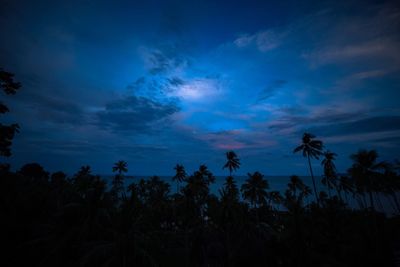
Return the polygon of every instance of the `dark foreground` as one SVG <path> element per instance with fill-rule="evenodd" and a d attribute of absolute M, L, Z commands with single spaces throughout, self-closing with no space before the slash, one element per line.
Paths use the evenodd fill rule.
<path fill-rule="evenodd" d="M 15 174 L 3 167 L 0 180 L 1 230 L 3 249 L 2 266 L 395 266 L 399 263 L 400 242 L 400 217 L 389 217 L 374 211 L 373 207 L 355 210 L 348 208 L 342 195 L 329 198 L 325 192 L 320 193 L 319 204 L 304 205 L 303 199 L 312 192 L 297 176 L 292 177 L 284 196 L 274 191 L 268 191 L 268 184 L 261 174 L 253 173 L 242 188 L 243 202 L 240 197 L 233 177 L 228 178 L 218 197 L 209 193 L 209 184 L 213 182 L 213 175 L 203 166 L 191 176 L 185 178 L 180 185 L 179 194 L 171 195 L 169 185 L 156 177 L 129 186 L 128 191 L 121 187 L 123 176 L 120 171 L 116 176 L 111 190 L 107 190 L 105 182 L 90 172 L 90 168 L 84 167 L 71 178 L 60 172 L 49 174 L 36 164 L 28 164 Z M 288 212 L 277 211 L 284 206 Z"/>

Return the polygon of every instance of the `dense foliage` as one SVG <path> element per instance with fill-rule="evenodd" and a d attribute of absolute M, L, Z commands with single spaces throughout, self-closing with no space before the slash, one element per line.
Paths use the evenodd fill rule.
<path fill-rule="evenodd" d="M 70 178 L 61 172 L 49 173 L 36 163 L 24 165 L 18 172 L 1 169 L 1 189 L 2 235 L 5 246 L 6 266 L 244 266 L 390 266 L 394 261 L 400 234 L 399 217 L 387 218 L 386 214 L 375 211 L 374 200 L 378 201 L 378 195 L 386 196 L 396 211 L 400 212 L 396 193 L 399 189 L 399 174 L 390 170 L 379 171 L 366 168 L 359 159 L 367 152 L 359 151 L 346 179 L 332 180 L 331 186 L 338 192 L 330 197 L 324 192 L 319 193 L 319 203 L 306 201 L 313 191 L 297 176 L 292 176 L 284 194 L 269 189 L 268 182 L 260 172 L 249 174 L 240 191 L 233 176 L 228 176 L 218 196 L 210 193 L 209 185 L 216 179 L 204 164 L 191 175 L 186 176 L 183 167 L 175 168 L 182 184 L 177 193 L 170 193 L 170 185 L 156 176 L 131 184 L 126 188 L 122 186 L 127 164 L 121 161 L 114 166 L 115 176 L 110 186 L 98 176 L 91 173 L 90 167 L 84 166 Z M 344 199 L 345 194 L 359 200 L 360 208 L 350 208 Z M 368 179 L 361 179 L 360 174 L 367 175 Z M 348 184 L 341 185 L 342 180 Z M 371 173 L 365 174 L 368 169 Z"/>

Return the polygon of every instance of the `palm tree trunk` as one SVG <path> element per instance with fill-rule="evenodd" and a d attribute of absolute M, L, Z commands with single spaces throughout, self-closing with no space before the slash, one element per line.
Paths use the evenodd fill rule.
<path fill-rule="evenodd" d="M 319 198 L 317 193 L 315 181 L 311 165 L 310 157 L 308 154 L 307 159 L 308 157 L 308 162 L 311 176 L 313 184 L 314 191 L 318 206 L 319 206 Z"/>
<path fill-rule="evenodd" d="M 369 191 L 370 205 L 373 210 L 375 210 L 374 202 L 373 199 L 373 195 L 372 191 Z"/>
<path fill-rule="evenodd" d="M 377 203 L 378 208 L 382 211 L 384 211 L 384 208 L 381 200 L 382 196 L 382 194 L 376 193 L 375 194 L 375 203 Z"/>
<path fill-rule="evenodd" d="M 337 193 L 340 200 L 341 201 L 343 201 L 341 193 L 341 191 L 336 188 Z"/>
<path fill-rule="evenodd" d="M 400 213 L 400 207 L 399 202 L 396 195 L 396 191 L 395 191 L 391 194 L 397 208 L 399 213 Z"/>
<path fill-rule="evenodd" d="M 327 185 L 328 189 L 328 194 L 329 198 L 331 198 L 331 194 L 330 185 L 329 184 Z"/>

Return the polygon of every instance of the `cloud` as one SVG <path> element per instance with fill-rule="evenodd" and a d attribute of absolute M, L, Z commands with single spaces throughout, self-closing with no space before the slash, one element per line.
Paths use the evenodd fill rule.
<path fill-rule="evenodd" d="M 335 123 L 334 122 L 330 125 L 317 127 L 311 127 L 310 131 L 315 133 L 319 135 L 330 136 L 347 134 L 376 133 L 390 131 L 396 131 L 400 130 L 400 116 L 378 116 L 376 117 L 371 117 L 353 121 L 349 122 Z"/>
<path fill-rule="evenodd" d="M 284 35 L 285 34 L 279 34 L 272 30 L 264 30 L 266 31 L 261 31 L 252 35 L 246 34 L 244 34 L 235 39 L 233 43 L 239 48 L 243 48 L 247 47 L 252 46 L 256 47 L 260 52 L 266 52 L 274 49 L 281 45 L 282 39 Z"/>
<path fill-rule="evenodd" d="M 397 63 L 400 63 L 399 50 L 400 43 L 394 41 L 388 40 L 375 40 L 367 42 L 352 44 L 338 45 L 322 48 L 310 53 L 305 53 L 301 56 L 310 61 L 313 67 L 317 67 L 323 65 L 342 62 L 348 62 L 355 59 L 365 60 L 366 59 L 380 59 L 393 60 Z"/>
<path fill-rule="evenodd" d="M 185 84 L 185 81 L 178 77 L 171 77 L 173 78 L 169 78 L 168 81 L 171 86 L 181 86 Z"/>
<path fill-rule="evenodd" d="M 275 118 L 265 124 L 261 124 L 261 128 L 266 126 L 271 130 L 283 133 L 298 134 L 305 130 L 310 131 L 314 131 L 315 134 L 319 135 L 319 131 L 315 128 L 320 126 L 323 130 L 326 125 L 327 128 L 336 128 L 333 126 L 342 123 L 348 123 L 351 125 L 352 122 L 366 118 L 371 111 L 371 109 L 364 107 L 348 107 L 346 102 L 341 105 L 334 105 L 326 107 L 325 106 L 319 107 L 318 106 L 308 107 L 279 108 L 274 112 Z"/>
<path fill-rule="evenodd" d="M 277 144 L 276 140 L 272 140 L 266 133 L 258 131 L 251 131 L 243 129 L 237 129 L 233 130 L 229 130 L 212 132 L 203 132 L 195 136 L 200 140 L 204 141 L 210 145 L 213 149 L 220 150 L 226 150 L 233 149 L 237 150 L 241 149 L 254 150 L 261 150 L 267 148 L 273 147 Z"/>
<path fill-rule="evenodd" d="M 345 92 L 353 91 L 357 91 L 357 89 L 365 89 L 366 85 L 371 81 L 375 81 L 379 79 L 383 79 L 387 75 L 391 74 L 391 72 L 387 70 L 383 69 L 376 69 L 372 70 L 362 71 L 360 72 L 358 71 L 347 76 L 341 78 L 336 81 L 333 87 L 326 90 L 325 93 L 334 94 L 338 94 L 342 95 Z"/>
<path fill-rule="evenodd" d="M 133 93 L 135 93 L 141 89 L 144 85 L 146 81 L 146 78 L 143 76 L 136 79 L 136 81 L 131 84 L 127 86 L 127 89 Z"/>
<path fill-rule="evenodd" d="M 285 80 L 275 80 L 272 82 L 261 91 L 258 98 L 257 102 L 260 102 L 269 98 L 274 95 L 276 91 L 283 87 L 288 82 Z"/>
<path fill-rule="evenodd" d="M 156 48 L 149 48 L 143 46 L 139 48 L 139 52 L 143 59 L 145 64 L 145 67 L 151 75 L 164 74 L 173 74 L 179 73 L 189 65 L 189 60 L 182 52 L 178 46 L 172 45 L 164 45 Z"/>
<path fill-rule="evenodd" d="M 162 126 L 162 122 L 169 118 L 169 116 L 179 111 L 179 109 L 175 103 L 162 103 L 143 97 L 132 96 L 116 100 L 107 104 L 104 110 L 97 113 L 98 120 L 96 123 L 99 127 L 109 129 L 113 131 L 125 131 L 141 133 L 148 133 Z"/>
<path fill-rule="evenodd" d="M 215 97 L 221 93 L 221 86 L 218 80 L 214 79 L 200 78 L 189 80 L 183 83 L 181 82 L 170 94 L 170 96 L 174 96 L 187 101 L 201 101 L 206 99 L 209 101 L 211 97 Z"/>
<path fill-rule="evenodd" d="M 321 137 L 325 143 L 336 144 L 354 144 L 376 148 L 377 147 L 382 148 L 397 149 L 400 145 L 400 130 L 395 130 L 393 131 L 381 131 L 377 132 L 357 133 L 344 133 L 336 135 L 330 136 L 323 136 Z"/>
<path fill-rule="evenodd" d="M 370 66 L 375 65 L 375 66 L 382 65 L 389 69 L 399 69 L 400 65 L 400 48 L 398 28 L 400 24 L 400 10 L 390 2 L 378 4 L 366 6 L 359 10 L 358 16 L 344 12 L 340 15 L 331 11 L 320 17 L 316 17 L 312 20 L 314 25 L 326 25 L 333 21 L 334 23 L 327 28 L 325 32 L 319 32 L 320 28 L 316 29 L 318 35 L 323 36 L 318 43 L 314 43 L 314 46 L 311 51 L 303 51 L 302 57 L 308 60 L 313 68 L 329 64 L 333 64 L 346 63 L 351 64 L 365 62 Z"/>

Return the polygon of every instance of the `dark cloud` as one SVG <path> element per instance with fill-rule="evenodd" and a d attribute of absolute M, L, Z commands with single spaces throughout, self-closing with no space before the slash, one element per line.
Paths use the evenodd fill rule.
<path fill-rule="evenodd" d="M 67 100 L 54 97 L 43 97 L 39 99 L 31 105 L 32 111 L 37 112 L 37 116 L 43 120 L 50 121 L 54 123 L 61 124 L 80 124 L 84 123 L 85 119 L 84 112 L 80 105 L 74 103 Z"/>
<path fill-rule="evenodd" d="M 339 123 L 345 123 L 349 122 L 351 124 L 352 121 L 356 121 L 366 116 L 367 111 L 345 112 L 336 109 L 332 109 L 328 108 L 310 115 L 305 109 L 299 108 L 284 108 L 284 109 L 279 110 L 287 114 L 279 118 L 269 124 L 269 128 L 277 130 L 283 130 L 291 128 L 304 128 L 315 127 L 315 125 L 335 125 Z M 296 115 L 300 113 L 304 114 L 306 115 Z"/>
<path fill-rule="evenodd" d="M 172 71 L 178 68 L 183 67 L 189 64 L 189 59 L 185 56 L 183 52 L 184 48 L 177 45 L 173 45 L 167 44 L 169 45 L 161 45 L 155 49 L 152 49 L 145 51 L 145 59 L 149 66 L 149 70 L 148 70 L 151 75 L 163 74 L 167 74 Z"/>
<path fill-rule="evenodd" d="M 146 80 L 146 78 L 142 76 L 143 77 L 139 77 L 136 81 L 131 84 L 127 86 L 127 90 L 132 91 L 132 93 L 136 93 L 135 92 L 140 90 L 143 85 L 145 84 Z"/>
<path fill-rule="evenodd" d="M 350 122 L 337 123 L 333 123 L 329 125 L 317 127 L 311 127 L 310 131 L 316 134 L 325 136 L 344 135 L 352 134 L 369 133 L 388 131 L 393 131 L 400 130 L 400 116 L 381 116 L 377 117 L 373 117 Z"/>
<path fill-rule="evenodd" d="M 168 81 L 171 86 L 180 86 L 186 83 L 185 82 L 185 81 L 178 77 L 171 77 L 173 78 L 169 78 Z"/>
<path fill-rule="evenodd" d="M 154 126 L 160 126 L 160 123 L 166 119 L 171 115 L 179 111 L 179 109 L 175 103 L 162 103 L 143 97 L 130 96 L 126 98 L 117 100 L 109 103 L 104 110 L 97 113 L 98 120 L 97 125 L 103 128 L 106 128 L 115 131 L 129 131 L 141 133 L 145 133 L 150 131 L 156 127 Z"/>
<path fill-rule="evenodd" d="M 258 98 L 257 102 L 260 102 L 265 100 L 269 98 L 275 94 L 277 90 L 283 87 L 288 82 L 285 80 L 275 80 L 272 82 L 261 91 Z"/>

